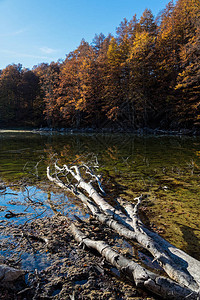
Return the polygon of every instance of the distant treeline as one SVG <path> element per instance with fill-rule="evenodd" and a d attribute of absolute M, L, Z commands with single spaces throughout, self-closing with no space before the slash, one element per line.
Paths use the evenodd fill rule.
<path fill-rule="evenodd" d="M 78 48 L 67 55 L 64 61 L 53 62 L 49 64 L 43 63 L 36 66 L 31 70 L 23 68 L 20 64 L 9 65 L 4 69 L 0 71 L 0 126 L 23 126 L 73 127 L 80 128 L 91 127 L 95 128 L 108 127 L 115 127 L 135 129 L 144 127 L 168 129 L 190 128 L 200 128 L 200 0 L 178 0 L 175 5 L 171 1 L 156 19 L 147 8 L 139 20 L 135 14 L 130 21 L 124 19 L 116 30 L 116 36 L 99 34 L 95 36 L 91 44 L 82 40 Z"/>

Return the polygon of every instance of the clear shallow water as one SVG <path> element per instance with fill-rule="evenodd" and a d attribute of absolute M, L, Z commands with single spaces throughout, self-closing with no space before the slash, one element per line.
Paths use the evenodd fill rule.
<path fill-rule="evenodd" d="M 107 134 L 103 135 L 97 134 L 58 134 L 6 131 L 0 131 L 0 178 L 8 184 L 25 177 L 35 181 L 39 180 L 46 181 L 46 167 L 50 162 L 53 156 L 59 158 L 59 163 L 70 163 L 77 159 L 90 159 L 90 152 L 97 156 L 103 175 L 103 185 L 110 196 L 111 200 L 120 197 L 133 201 L 134 197 L 144 193 L 149 195 L 147 204 L 148 208 L 142 215 L 142 219 L 153 226 L 172 243 L 199 259 L 200 239 L 200 138 L 191 137 L 159 136 L 139 136 Z M 44 202 L 45 214 L 52 213 L 51 208 L 48 202 L 48 196 L 63 213 L 73 215 L 75 209 L 76 214 L 81 208 L 71 198 L 69 206 L 67 195 L 48 193 L 45 188 L 38 191 L 37 199 Z M 21 201 L 24 196 L 23 192 L 15 191 L 17 196 L 8 195 L 0 197 L 0 206 L 6 206 L 6 210 L 21 212 L 28 207 L 24 204 L 18 206 L 9 204 L 9 200 Z M 33 207 L 28 208 L 27 212 L 34 214 Z M 0 218 L 4 217 L 5 211 L 0 212 Z"/>
<path fill-rule="evenodd" d="M 43 191 L 39 188 L 35 186 L 29 186 L 24 189 L 23 187 L 16 190 L 16 186 L 14 192 L 11 188 L 7 188 L 3 193 L 0 193 L 0 223 L 5 220 L 10 221 L 11 224 L 17 224 L 15 225 L 23 224 L 27 221 L 29 222 L 34 219 L 39 218 L 46 216 L 52 216 L 55 211 L 67 216 L 73 220 L 75 214 L 79 215 L 79 217 L 83 217 L 83 214 L 80 215 L 80 209 L 76 205 L 74 201 L 65 194 L 61 192 L 57 193 Z"/>

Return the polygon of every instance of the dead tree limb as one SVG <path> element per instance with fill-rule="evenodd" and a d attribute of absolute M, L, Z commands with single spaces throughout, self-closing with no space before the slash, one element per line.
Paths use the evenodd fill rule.
<path fill-rule="evenodd" d="M 152 254 L 154 258 L 163 268 L 169 276 L 171 278 L 177 282 L 194 290 L 198 291 L 199 289 L 198 283 L 194 280 L 193 276 L 189 274 L 183 265 L 178 265 L 166 251 L 163 251 L 163 248 L 157 243 L 154 240 L 145 230 L 145 228 L 138 216 L 138 210 L 140 205 L 142 201 L 142 197 L 138 197 L 135 207 L 133 208 L 132 204 L 126 205 L 125 208 L 129 214 L 132 220 L 132 224 L 135 232 L 138 243 L 140 244 Z"/>
<path fill-rule="evenodd" d="M 87 182 L 84 178 L 84 174 L 82 170 L 85 169 L 88 177 L 89 172 L 85 165 L 68 167 L 66 164 L 61 168 L 55 163 L 54 168 L 55 171 L 53 175 L 50 174 L 50 167 L 47 168 L 47 176 L 49 180 L 61 187 L 74 193 L 90 210 L 100 221 L 111 227 L 122 236 L 135 240 L 143 247 L 148 250 L 159 263 L 171 279 L 177 282 L 180 286 L 180 288 L 186 288 L 197 294 L 200 288 L 200 262 L 168 243 L 157 234 L 152 232 L 145 227 L 138 216 L 138 211 L 142 198 L 137 198 L 137 203 L 134 208 L 132 205 L 125 205 L 125 210 L 127 211 L 127 215 L 110 205 L 101 195 L 101 190 L 98 192 L 91 183 L 91 181 Z M 96 178 L 92 175 L 93 178 Z"/>
<path fill-rule="evenodd" d="M 190 300 L 198 298 L 198 294 L 187 288 L 183 287 L 171 280 L 162 276 L 160 276 L 142 267 L 137 263 L 131 260 L 126 258 L 110 247 L 109 245 L 102 241 L 98 241 L 90 239 L 85 235 L 73 224 L 69 227 L 76 241 L 80 244 L 87 246 L 88 248 L 97 250 L 105 259 L 120 271 L 132 281 L 137 287 L 144 288 L 166 299 L 181 300 L 186 299 Z"/>
<path fill-rule="evenodd" d="M 77 189 L 80 188 L 84 190 L 88 195 L 89 197 L 93 199 L 95 203 L 99 206 L 104 213 L 110 216 L 111 216 L 125 226 L 130 229 L 133 230 L 131 223 L 132 223 L 132 220 L 125 215 L 120 211 L 116 209 L 106 201 L 105 200 L 96 190 L 92 185 L 91 183 L 88 183 L 84 181 L 82 177 L 79 169 L 78 166 L 73 166 L 69 168 L 67 165 L 64 165 L 62 169 L 55 164 L 54 166 L 56 170 L 60 172 L 65 174 L 66 177 L 69 173 L 76 181 L 76 183 L 72 186 Z M 69 185 L 65 184 L 56 176 L 58 186 L 68 189 L 68 188 L 71 184 Z M 50 174 L 50 169 L 51 168 L 47 167 L 47 176 L 50 180 L 49 176 Z"/>
<path fill-rule="evenodd" d="M 114 230 L 120 235 L 125 237 L 126 238 L 135 240 L 135 233 L 125 226 L 114 219 L 115 216 L 112 214 L 106 214 L 90 199 L 86 196 L 80 191 L 79 191 L 71 185 L 68 185 L 64 183 L 59 179 L 51 176 L 50 173 L 50 169 L 48 166 L 47 171 L 47 176 L 49 180 L 65 190 L 67 190 L 73 194 L 82 201 L 82 202 L 91 212 L 97 219 L 97 220 L 106 225 Z"/>

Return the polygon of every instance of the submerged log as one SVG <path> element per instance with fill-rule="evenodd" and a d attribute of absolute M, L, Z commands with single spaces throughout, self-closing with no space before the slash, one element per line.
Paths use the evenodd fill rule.
<path fill-rule="evenodd" d="M 175 298 L 169 298 L 172 299 L 189 299 L 195 295 L 196 299 L 200 289 L 200 262 L 195 259 L 166 241 L 156 233 L 151 231 L 143 225 L 139 217 L 138 211 L 143 198 L 142 197 L 136 198 L 137 202 L 134 207 L 130 204 L 124 203 L 123 208 L 127 213 L 127 214 L 118 209 L 116 209 L 105 200 L 102 195 L 102 188 L 100 188 L 99 192 L 95 189 L 90 180 L 88 183 L 88 174 L 90 169 L 85 166 L 85 165 L 69 167 L 65 165 L 61 168 L 55 163 L 53 176 L 50 172 L 50 167 L 47 168 L 47 178 L 62 188 L 71 192 L 79 198 L 88 208 L 95 217 L 101 222 L 110 227 L 123 237 L 136 241 L 144 248 L 149 251 L 154 258 L 162 267 L 168 276 L 171 278 L 169 292 L 165 291 L 166 295 L 170 294 L 173 283 L 176 293 L 180 292 L 180 298 L 177 293 Z M 155 285 L 155 281 L 152 282 L 151 276 L 144 285 L 146 287 L 147 282 L 151 282 L 153 291 L 159 295 L 157 289 L 160 289 L 159 284 Z M 159 276 L 158 281 L 163 283 L 167 289 L 168 284 L 164 280 L 170 280 L 163 277 L 161 280 Z M 91 174 L 92 178 L 98 181 L 98 177 Z"/>

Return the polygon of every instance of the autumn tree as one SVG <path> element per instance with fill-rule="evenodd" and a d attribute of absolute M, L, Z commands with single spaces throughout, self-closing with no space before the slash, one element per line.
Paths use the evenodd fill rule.
<path fill-rule="evenodd" d="M 155 79 L 154 72 L 153 54 L 154 50 L 156 31 L 157 27 L 153 16 L 150 10 L 145 10 L 140 20 L 138 22 L 135 15 L 129 23 L 125 18 L 117 29 L 117 37 L 111 40 L 107 54 L 107 67 L 108 65 L 107 81 L 105 85 L 105 108 L 108 118 L 112 119 L 122 126 L 133 128 L 135 128 L 147 125 L 148 113 L 153 110 L 153 105 L 150 100 L 150 96 L 151 88 L 153 88 Z"/>
<path fill-rule="evenodd" d="M 157 27 L 154 17 L 151 10 L 146 9 L 140 19 L 138 21 L 135 14 L 129 23 L 125 18 L 116 31 L 121 61 L 121 77 L 120 81 L 123 92 L 124 91 L 122 103 L 119 110 L 123 116 L 120 116 L 126 121 L 126 125 L 130 126 L 131 128 L 135 128 L 147 125 L 147 110 L 150 106 L 149 96 L 151 87 L 153 87 L 153 83 L 152 81 L 154 70 L 153 72 L 154 67 L 152 61 L 153 50 Z"/>
<path fill-rule="evenodd" d="M 98 37 L 96 36 L 92 46 L 83 40 L 77 49 L 68 55 L 61 68 L 59 91 L 59 95 L 57 102 L 63 119 L 68 126 L 77 126 L 75 127 L 84 126 L 99 126 L 101 110 L 100 90 L 101 88 L 98 64 L 98 58 L 100 54 L 104 39 L 103 34 Z"/>
<path fill-rule="evenodd" d="M 150 9 L 146 9 L 138 20 L 135 14 L 129 22 L 125 17 L 117 28 L 115 37 L 109 34 L 106 38 L 102 33 L 95 36 L 91 44 L 83 40 L 77 48 L 68 54 L 63 62 L 47 64 L 43 63 L 33 68 L 33 70 L 23 69 L 21 65 L 10 65 L 0 72 L 0 113 L 1 123 L 30 124 L 47 125 L 51 127 L 110 127 L 114 126 L 132 129 L 146 127 L 176 128 L 185 127 L 199 127 L 200 123 L 199 82 L 199 65 L 200 7 L 199 0 L 178 0 L 175 4 L 171 1 L 155 20 Z"/>
<path fill-rule="evenodd" d="M 37 77 L 33 72 L 27 69 L 23 69 L 21 64 L 17 65 L 13 64 L 6 67 L 2 72 L 0 79 L 0 104 L 1 124 L 13 124 L 21 126 L 27 125 L 34 126 L 34 103 L 36 99 L 39 89 L 39 81 Z"/>
<path fill-rule="evenodd" d="M 72 127 L 73 126 L 79 127 L 81 123 L 82 117 L 82 111 L 84 110 L 85 102 L 85 98 L 84 91 L 81 90 L 81 84 L 79 74 L 80 67 L 82 63 L 84 58 L 87 57 L 88 52 L 90 47 L 89 44 L 82 40 L 80 46 L 74 51 L 69 53 L 66 58 L 61 68 L 60 78 L 59 91 L 57 102 L 62 118 L 65 122 L 65 125 Z"/>
<path fill-rule="evenodd" d="M 59 83 L 59 79 L 60 67 L 59 63 L 52 62 L 49 66 L 49 64 L 42 64 L 36 67 L 35 67 L 34 71 L 37 75 L 38 76 L 40 81 L 41 89 L 42 94 L 40 96 L 42 97 L 43 105 L 43 113 L 46 120 L 48 126 L 53 127 L 58 126 L 58 125 L 60 121 L 60 113 L 59 108 L 57 104 L 57 96 Z M 39 98 L 38 101 L 40 102 Z"/>
<path fill-rule="evenodd" d="M 146 31 L 137 32 L 134 42 L 132 46 L 129 60 L 130 70 L 130 81 L 129 86 L 130 102 L 134 103 L 135 115 L 135 125 L 138 127 L 149 126 L 149 119 L 152 121 L 150 118 L 154 110 L 154 101 L 152 91 L 155 85 L 154 65 L 153 58 L 154 52 L 155 37 Z"/>
<path fill-rule="evenodd" d="M 180 47 L 179 55 L 180 57 L 180 71 L 177 78 L 177 83 L 175 87 L 179 97 L 179 101 L 177 101 L 176 107 L 176 111 L 179 116 L 179 122 L 181 126 L 192 127 L 192 126 L 199 127 L 200 125 L 200 57 L 200 5 L 199 1 L 191 0 L 193 1 L 182 1 L 177 1 L 177 12 L 178 16 L 177 18 L 181 15 L 185 16 L 183 20 L 179 23 L 179 33 L 182 37 L 184 39 L 184 43 Z M 181 27 L 180 23 L 183 23 Z"/>
<path fill-rule="evenodd" d="M 95 93 L 95 104 L 94 117 L 96 124 L 97 127 L 105 127 L 109 125 L 110 124 L 110 120 L 106 114 L 107 114 L 107 107 L 106 89 L 108 81 L 107 77 L 110 71 L 108 64 L 107 55 L 111 40 L 114 37 L 110 34 L 106 37 L 104 36 L 102 40 L 102 36 L 101 33 L 98 37 L 97 34 L 93 40 L 92 45 L 94 49 L 96 54 L 95 61 L 95 72 L 94 83 L 96 88 Z M 98 51 L 95 50 L 98 49 Z"/>
<path fill-rule="evenodd" d="M 95 36 L 92 41 L 92 46 L 98 58 L 99 55 L 101 50 L 102 50 L 105 39 L 105 35 L 102 33 L 98 34 L 100 35 L 95 34 Z"/>
<path fill-rule="evenodd" d="M 158 101 L 163 108 L 162 111 L 164 111 L 166 119 L 166 125 L 169 126 L 170 124 L 174 127 L 178 127 L 183 126 L 185 117 L 181 116 L 181 111 L 184 110 L 185 103 L 181 101 L 182 96 L 180 92 L 179 86 L 177 86 L 177 80 L 180 81 L 180 75 L 185 67 L 184 56 L 184 51 L 194 46 L 194 36 L 196 36 L 197 26 L 198 22 L 197 21 L 199 13 L 199 1 L 193 0 L 178 0 L 175 6 L 170 2 L 161 16 L 161 22 L 156 42 L 157 60 L 156 76 L 159 83 L 157 90 L 158 95 L 162 95 L 162 98 Z M 177 118 L 180 114 L 180 120 Z M 187 64 L 190 64 L 189 59 Z M 176 118 L 173 118 L 175 114 Z"/>
<path fill-rule="evenodd" d="M 10 65 L 5 68 L 2 72 L 0 79 L 0 101 L 1 111 L 0 109 L 1 114 L 0 118 L 2 123 L 7 123 L 15 120 L 16 122 L 17 116 L 17 112 L 19 113 L 20 106 L 19 108 L 20 98 L 19 89 L 18 89 L 20 81 L 20 74 L 22 67 L 20 64 L 18 65 Z"/>
<path fill-rule="evenodd" d="M 137 27 L 137 32 L 147 32 L 151 35 L 155 36 L 157 29 L 157 25 L 154 17 L 151 10 L 146 8 L 142 15 L 138 23 L 136 29 Z"/>
<path fill-rule="evenodd" d="M 130 76 L 129 64 L 127 63 L 130 53 L 131 44 L 134 39 L 137 21 L 135 15 L 129 23 L 125 18 L 116 30 L 117 36 L 112 38 L 110 41 L 105 60 L 105 63 L 107 67 L 104 73 L 104 88 L 103 105 L 103 109 L 108 119 L 116 124 L 121 127 L 127 126 L 130 127 L 134 127 L 132 115 L 132 108 L 130 107 L 129 96 L 129 74 Z"/>
<path fill-rule="evenodd" d="M 33 126 L 34 126 L 39 123 L 38 122 L 39 115 L 37 114 L 36 113 L 37 100 L 39 92 L 40 87 L 39 86 L 39 79 L 34 73 L 34 72 L 28 69 L 23 69 L 21 75 L 21 81 L 19 86 L 20 100 L 20 110 L 21 118 L 23 121 L 24 125 Z"/>

